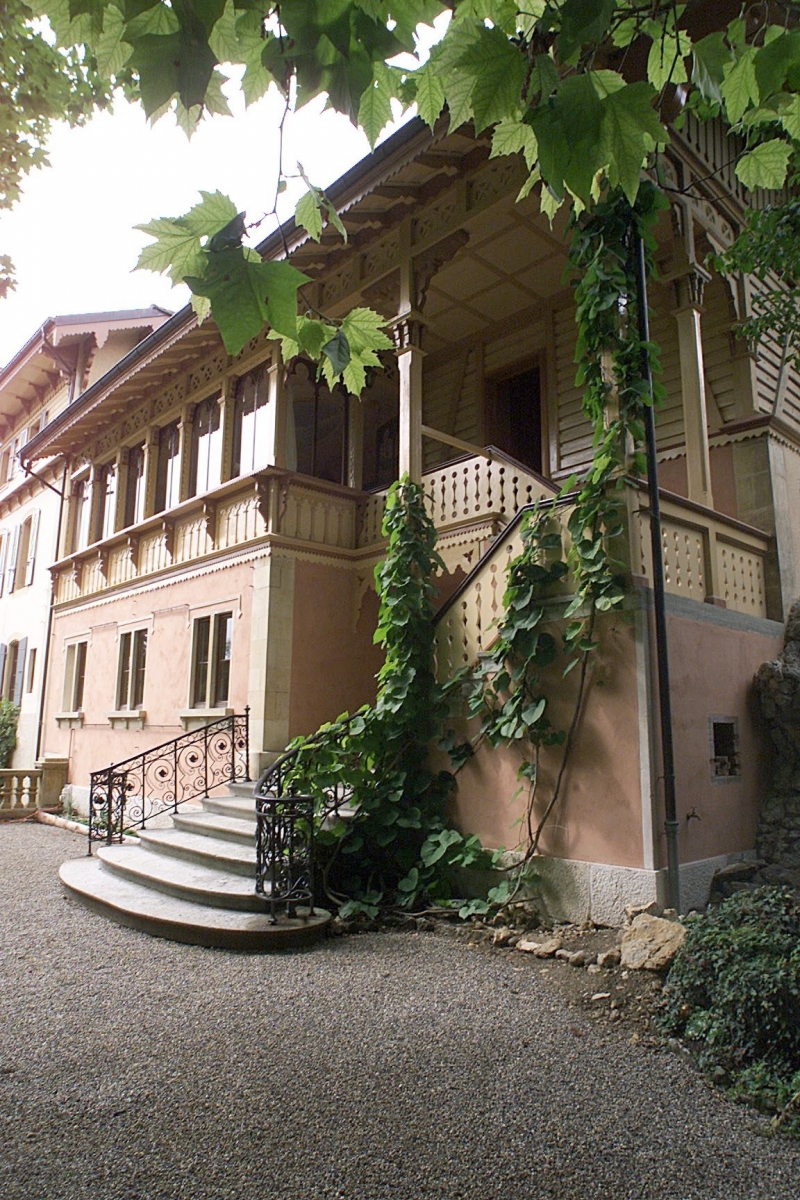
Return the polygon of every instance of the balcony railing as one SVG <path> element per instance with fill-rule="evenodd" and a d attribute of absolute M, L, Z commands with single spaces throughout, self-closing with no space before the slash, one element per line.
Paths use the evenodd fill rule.
<path fill-rule="evenodd" d="M 35 811 L 40 805 L 40 791 L 42 776 L 42 769 L 34 768 L 30 769 L 0 769 L 0 814 L 5 817 L 23 817 Z"/>
<path fill-rule="evenodd" d="M 663 555 L 666 592 L 692 600 L 712 603 L 755 617 L 768 617 L 766 566 L 772 539 L 759 530 L 663 491 L 661 497 Z M 501 616 L 509 563 L 522 551 L 521 529 L 524 511 L 502 532 L 438 617 L 436 639 L 439 680 L 450 678 L 457 669 L 474 664 L 481 652 L 488 650 L 497 635 L 496 622 Z M 653 578 L 646 490 L 634 481 L 627 481 L 626 488 L 629 563 L 632 576 L 647 584 Z M 554 515 L 566 540 L 566 524 L 570 509 L 566 503 Z M 563 579 L 564 594 L 570 593 L 569 576 Z"/>

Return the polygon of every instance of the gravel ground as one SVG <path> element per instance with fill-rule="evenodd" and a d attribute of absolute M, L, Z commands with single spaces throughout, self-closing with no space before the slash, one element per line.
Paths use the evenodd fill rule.
<path fill-rule="evenodd" d="M 584 1200 L 798 1200 L 800 1147 L 763 1136 L 764 1121 L 708 1087 L 680 1057 L 630 1043 L 624 1032 L 569 1010 L 562 997 L 523 956 L 471 949 L 463 940 L 435 934 L 376 934 L 334 939 L 306 952 L 254 957 L 173 944 L 118 927 L 62 896 L 56 875 L 59 862 L 84 852 L 78 836 L 38 824 L 0 825 L 0 1116 L 0 1197 L 4 1200 L 229 1200 L 418 1200 Z"/>

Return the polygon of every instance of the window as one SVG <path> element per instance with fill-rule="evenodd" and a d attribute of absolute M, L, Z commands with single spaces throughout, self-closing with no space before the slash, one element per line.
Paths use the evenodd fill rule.
<path fill-rule="evenodd" d="M 34 577 L 36 550 L 38 535 L 39 513 L 37 509 L 20 525 L 14 531 L 7 571 L 7 587 L 9 594 L 31 584 Z"/>
<path fill-rule="evenodd" d="M 83 705 L 87 650 L 87 641 L 68 644 L 66 648 L 65 670 L 63 700 L 63 708 L 65 712 L 76 713 L 80 711 Z"/>
<path fill-rule="evenodd" d="M 709 722 L 710 746 L 711 753 L 710 762 L 712 782 L 741 778 L 737 721 L 732 717 L 710 717 Z"/>
<path fill-rule="evenodd" d="M 489 386 L 488 434 L 490 442 L 526 466 L 540 473 L 545 467 L 540 371 L 538 367 L 533 367 L 520 373 L 497 380 Z"/>
<path fill-rule="evenodd" d="M 110 462 L 103 466 L 98 473 L 96 483 L 98 498 L 96 529 L 96 537 L 101 540 L 112 536 L 115 531 L 116 523 L 116 502 L 118 477 L 116 462 Z"/>
<path fill-rule="evenodd" d="M 266 367 L 239 379 L 235 397 L 232 473 L 234 477 L 252 472 L 267 465 L 267 425 L 268 375 Z"/>
<path fill-rule="evenodd" d="M 21 468 L 18 455 L 28 440 L 28 430 L 23 430 L 14 438 L 10 444 L 9 451 L 9 458 L 7 474 L 7 479 L 10 480 L 20 472 Z"/>
<path fill-rule="evenodd" d="M 72 520 L 71 553 L 75 553 L 85 548 L 89 543 L 91 500 L 91 490 L 89 478 L 87 476 L 74 483 L 71 496 Z"/>
<path fill-rule="evenodd" d="M 125 505 L 124 523 L 125 527 L 139 523 L 144 519 L 145 511 L 146 478 L 145 473 L 145 448 L 143 442 L 130 449 L 128 457 L 128 472 Z"/>
<path fill-rule="evenodd" d="M 161 512 L 176 506 L 180 501 L 180 442 L 179 423 L 175 421 L 159 430 L 155 512 Z"/>
<path fill-rule="evenodd" d="M 2 647 L 3 652 L 0 664 L 0 679 L 2 683 L 2 696 L 18 707 L 21 703 L 22 697 L 27 641 L 27 637 L 17 641 L 13 641 L 6 647 Z"/>
<path fill-rule="evenodd" d="M 147 630 L 142 629 L 123 633 L 120 638 L 116 706 L 117 710 L 129 709 L 134 710 L 140 709 L 143 703 L 147 642 Z"/>
<path fill-rule="evenodd" d="M 193 636 L 191 702 L 191 708 L 217 708 L 227 704 L 229 694 L 233 620 L 232 613 L 226 612 L 200 618 L 194 621 Z"/>
<path fill-rule="evenodd" d="M 28 658 L 27 679 L 25 691 L 30 693 L 34 690 L 35 673 L 36 657 L 37 653 L 36 648 L 32 648 L 29 653 Z"/>
<path fill-rule="evenodd" d="M 195 410 L 192 432 L 192 447 L 189 495 L 194 496 L 218 487 L 221 481 L 221 465 L 222 435 L 218 398 L 212 398 L 199 404 Z"/>

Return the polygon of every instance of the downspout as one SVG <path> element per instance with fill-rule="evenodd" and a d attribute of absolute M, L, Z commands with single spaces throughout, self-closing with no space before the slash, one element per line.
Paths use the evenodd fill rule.
<path fill-rule="evenodd" d="M 42 684 L 35 757 L 35 761 L 39 760 L 41 751 L 46 694 L 49 683 L 49 666 L 55 595 L 52 576 L 47 626 L 42 668 Z M 66 489 L 68 470 L 68 465 L 65 460 L 62 481 L 61 498 L 57 526 L 55 552 L 58 559 L 66 493 Z"/>
<path fill-rule="evenodd" d="M 645 350 L 642 355 L 642 373 L 647 385 L 650 401 L 645 407 L 644 417 L 651 537 L 655 635 L 664 791 L 669 907 L 680 910 L 680 891 L 678 837 L 679 826 L 676 814 L 674 752 L 671 705 L 662 538 L 652 374 L 649 354 Z M 646 343 L 650 341 L 644 240 L 636 230 L 635 243 L 638 329 L 640 340 Z"/>

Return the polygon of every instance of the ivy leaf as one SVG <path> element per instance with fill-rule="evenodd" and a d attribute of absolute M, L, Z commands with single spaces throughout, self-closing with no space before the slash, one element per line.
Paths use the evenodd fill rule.
<path fill-rule="evenodd" d="M 780 118 L 781 124 L 789 136 L 796 141 L 800 141 L 800 97 L 794 95 L 783 111 Z"/>
<path fill-rule="evenodd" d="M 759 93 L 755 70 L 755 48 L 749 47 L 733 64 L 725 64 L 723 70 L 724 78 L 720 88 L 728 119 L 731 124 L 737 123 L 751 103 L 758 105 Z"/>
<path fill-rule="evenodd" d="M 781 92 L 792 69 L 796 69 L 800 58 L 800 30 L 786 31 L 779 28 L 775 35 L 762 47 L 757 50 L 754 57 L 757 86 L 761 97 L 765 98 Z M 771 27 L 774 32 L 776 27 Z"/>
<path fill-rule="evenodd" d="M 773 139 L 758 146 L 741 158 L 736 167 L 735 173 L 742 183 L 751 191 L 761 188 L 768 190 L 779 190 L 784 186 L 790 157 L 792 152 L 791 147 L 787 142 L 779 139 Z"/>

